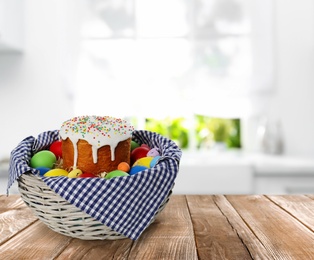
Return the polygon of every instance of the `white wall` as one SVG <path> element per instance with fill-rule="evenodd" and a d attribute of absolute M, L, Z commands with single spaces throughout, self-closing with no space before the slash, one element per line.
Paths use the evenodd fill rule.
<path fill-rule="evenodd" d="M 314 2 L 310 0 L 295 1 L 295 0 L 277 0 L 272 2 L 274 3 L 274 26 L 273 28 L 274 38 L 273 42 L 274 46 L 275 77 L 274 88 L 270 93 L 262 93 L 253 99 L 252 103 L 258 113 L 244 120 L 244 139 L 245 147 L 250 151 L 259 151 L 256 135 L 257 127 L 263 117 L 267 117 L 268 119 L 280 121 L 282 128 L 282 133 L 284 144 L 284 154 L 294 156 L 299 156 L 314 157 L 314 119 L 313 115 L 314 107 L 314 75 L 313 71 L 314 65 Z"/>
<path fill-rule="evenodd" d="M 28 0 L 24 1 L 25 7 L 25 22 L 23 27 L 24 39 L 24 50 L 22 54 L 6 54 L 0 53 L 0 116 L 1 120 L 0 135 L 0 158 L 8 154 L 18 143 L 21 140 L 29 135 L 37 136 L 41 132 L 52 129 L 58 129 L 61 123 L 73 115 L 71 96 L 68 89 L 67 83 L 62 70 L 64 67 L 61 58 L 62 49 L 61 45 L 62 43 L 59 20 L 60 18 L 58 1 L 44 1 Z"/>
<path fill-rule="evenodd" d="M 29 135 L 36 135 L 45 130 L 58 128 L 63 120 L 73 116 L 73 102 L 71 98 L 71 89 L 73 89 L 73 83 L 67 73 L 71 64 L 64 64 L 62 58 L 72 49 L 64 49 L 63 43 L 73 40 L 69 35 L 69 28 L 64 28 L 60 16 L 63 1 L 53 1 L 25 0 L 24 46 L 25 46 L 23 54 L 0 54 L 0 116 L 1 120 L 0 135 L 0 158 L 9 153 L 21 139 Z M 267 106 L 262 110 L 267 116 L 280 118 L 282 122 L 286 153 L 292 155 L 307 155 L 314 156 L 314 120 L 313 116 L 314 106 L 313 98 L 314 94 L 314 2 L 310 0 L 275 0 L 275 7 L 274 41 L 275 47 L 275 89 L 270 97 L 265 97 L 261 103 Z M 246 141 L 249 145 L 255 142 L 254 128 Z"/>
<path fill-rule="evenodd" d="M 275 94 L 272 100 L 268 112 L 271 115 L 281 118 L 282 122 L 287 154 L 296 155 L 309 155 L 314 157 L 314 72 L 314 1 L 310 0 L 295 1 L 277 0 L 276 5 L 275 44 L 276 74 Z"/>

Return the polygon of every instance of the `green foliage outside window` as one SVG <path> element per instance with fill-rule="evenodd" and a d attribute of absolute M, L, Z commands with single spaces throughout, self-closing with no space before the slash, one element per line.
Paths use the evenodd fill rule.
<path fill-rule="evenodd" d="M 241 148 L 240 129 L 240 119 L 228 119 L 207 117 L 202 115 L 196 115 L 194 119 L 194 130 L 187 126 L 189 123 L 186 118 L 167 118 L 160 120 L 150 118 L 146 119 L 146 123 L 145 128 L 150 131 L 156 132 L 173 140 L 183 149 L 189 147 L 190 142 L 190 138 L 195 138 L 197 148 L 211 148 L 217 143 L 224 143 L 229 148 Z"/>
<path fill-rule="evenodd" d="M 198 148 L 211 146 L 215 143 L 225 143 L 226 146 L 230 148 L 241 148 L 240 129 L 240 119 L 232 119 L 216 118 L 208 117 L 200 115 L 196 115 L 196 132 L 197 146 Z"/>
<path fill-rule="evenodd" d="M 188 129 L 189 128 L 185 127 L 186 123 L 186 119 L 184 118 L 166 118 L 162 120 L 160 120 L 149 118 L 150 119 L 146 119 L 146 124 L 145 128 L 150 131 L 156 132 L 174 141 L 182 148 L 186 148 L 188 147 L 189 137 Z"/>

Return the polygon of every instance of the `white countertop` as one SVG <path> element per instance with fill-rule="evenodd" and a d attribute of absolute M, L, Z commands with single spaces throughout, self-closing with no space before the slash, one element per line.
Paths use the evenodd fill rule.
<path fill-rule="evenodd" d="M 254 168 L 254 172 L 258 175 L 290 174 L 291 175 L 314 175 L 314 158 L 305 158 L 289 156 L 280 156 L 258 155 L 260 156 L 255 156 L 251 158 Z"/>
<path fill-rule="evenodd" d="M 310 175 L 314 175 L 314 158 L 306 157 L 300 157 L 284 155 L 251 154 L 243 153 L 239 151 L 230 151 L 213 153 L 211 152 L 197 152 L 183 151 L 182 159 L 180 163 L 181 167 L 196 165 L 197 166 L 202 165 L 200 166 L 206 167 L 224 165 L 224 166 L 243 165 L 251 166 L 255 175 L 276 175 L 280 174 Z"/>

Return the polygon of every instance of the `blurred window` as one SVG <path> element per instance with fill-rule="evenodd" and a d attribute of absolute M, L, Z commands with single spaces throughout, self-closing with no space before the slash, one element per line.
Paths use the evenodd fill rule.
<path fill-rule="evenodd" d="M 271 50 L 269 42 L 271 9 L 271 1 L 243 0 L 82 0 L 83 12 L 81 35 L 82 40 L 78 78 L 78 90 L 76 94 L 76 113 L 81 114 L 103 114 L 107 115 L 136 117 L 139 122 L 149 118 L 161 119 L 167 117 L 193 119 L 198 115 L 206 117 L 239 118 L 248 112 L 250 100 L 249 96 L 259 91 L 268 92 L 271 86 L 272 67 L 270 62 Z"/>

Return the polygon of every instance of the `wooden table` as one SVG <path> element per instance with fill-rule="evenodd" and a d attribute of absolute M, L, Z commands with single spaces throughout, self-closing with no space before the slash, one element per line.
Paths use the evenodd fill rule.
<path fill-rule="evenodd" d="M 314 259 L 314 195 L 267 196 L 259 195 L 236 195 L 232 196 L 214 195 L 173 195 L 165 209 L 137 241 L 127 239 L 112 241 L 85 241 L 61 235 L 52 231 L 35 218 L 18 195 L 7 196 L 3 195 L 0 198 L 0 259 L 146 259 L 240 259 Z"/>

